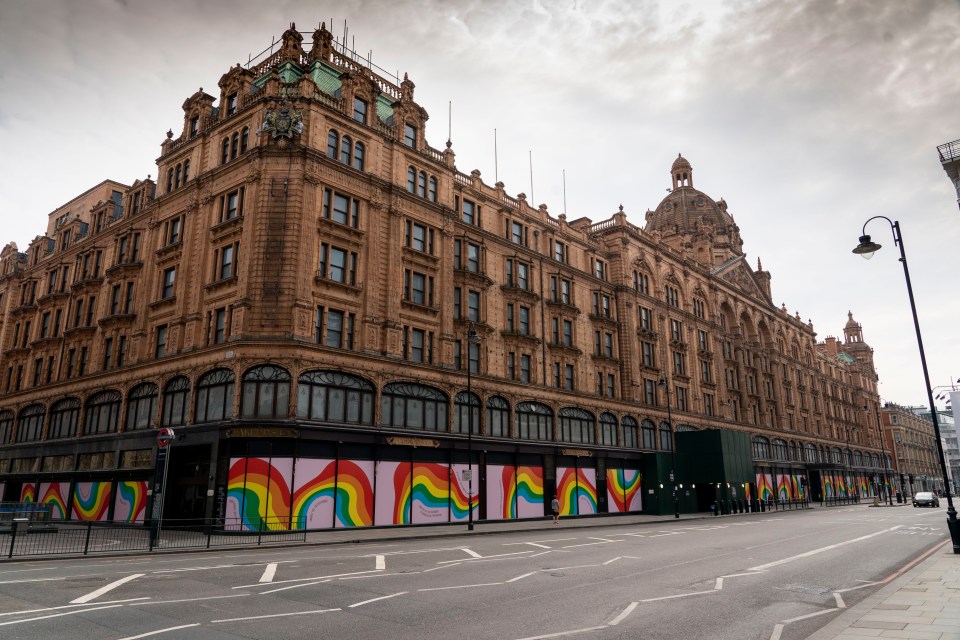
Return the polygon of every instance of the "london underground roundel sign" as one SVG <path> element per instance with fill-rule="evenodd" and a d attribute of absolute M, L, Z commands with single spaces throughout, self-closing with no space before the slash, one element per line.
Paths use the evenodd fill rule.
<path fill-rule="evenodd" d="M 171 443 L 174 438 L 175 434 L 173 429 L 169 428 L 161 428 L 158 433 L 157 440 L 158 446 L 162 448 L 167 446 Z"/>

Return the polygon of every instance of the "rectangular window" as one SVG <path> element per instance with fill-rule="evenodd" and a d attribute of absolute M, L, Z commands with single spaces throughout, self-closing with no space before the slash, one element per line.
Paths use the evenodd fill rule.
<path fill-rule="evenodd" d="M 160 325 L 156 328 L 155 347 L 155 358 L 160 358 L 165 356 L 167 352 L 167 343 L 168 325 Z"/>
<path fill-rule="evenodd" d="M 105 371 L 110 369 L 113 356 L 113 338 L 107 338 L 104 342 L 104 347 L 102 369 Z"/>
<path fill-rule="evenodd" d="M 416 149 L 417 135 L 417 129 L 412 125 L 408 123 L 405 123 L 404 128 L 404 144 L 412 149 Z"/>
<path fill-rule="evenodd" d="M 519 333 L 523 335 L 530 335 L 530 308 L 522 306 L 519 309 Z"/>
<path fill-rule="evenodd" d="M 127 282 L 126 293 L 123 310 L 123 314 L 129 314 L 133 313 L 133 304 L 134 282 Z"/>
<path fill-rule="evenodd" d="M 653 331 L 653 314 L 652 310 L 644 307 L 639 307 L 640 321 L 640 326 L 641 330 L 651 332 Z"/>
<path fill-rule="evenodd" d="M 434 278 L 430 276 L 407 269 L 404 273 L 404 298 L 408 301 L 417 304 L 428 306 L 433 306 L 433 299 Z"/>
<path fill-rule="evenodd" d="M 514 244 L 525 245 L 526 229 L 520 222 L 513 221 L 509 223 L 509 232 L 510 230 L 509 238 Z"/>
<path fill-rule="evenodd" d="M 329 188 L 324 190 L 322 211 L 323 217 L 338 223 L 346 225 L 355 228 L 359 228 L 359 213 L 360 203 L 357 199 L 335 192 Z"/>
<path fill-rule="evenodd" d="M 239 242 L 233 244 L 224 246 L 215 253 L 216 271 L 215 275 L 218 281 L 237 275 L 237 265 L 239 246 Z"/>
<path fill-rule="evenodd" d="M 477 212 L 478 208 L 475 203 L 467 199 L 463 199 L 461 205 L 461 218 L 464 223 L 477 226 Z"/>
<path fill-rule="evenodd" d="M 678 411 L 687 411 L 687 392 L 686 388 L 677 386 L 675 390 L 676 402 L 676 407 Z"/>
<path fill-rule="evenodd" d="M 508 286 L 515 287 L 526 290 L 530 290 L 530 266 L 526 263 L 509 257 L 506 262 L 506 278 Z"/>
<path fill-rule="evenodd" d="M 521 369 L 520 374 L 520 381 L 527 383 L 531 382 L 531 356 L 527 354 L 522 354 L 520 360 Z"/>
<path fill-rule="evenodd" d="M 353 119 L 358 122 L 366 125 L 367 119 L 368 103 L 359 97 L 354 97 L 353 112 Z"/>
<path fill-rule="evenodd" d="M 564 318 L 563 323 L 563 346 L 573 346 L 572 331 L 572 321 Z"/>
<path fill-rule="evenodd" d="M 607 397 L 611 398 L 615 397 L 615 374 L 607 374 Z"/>
<path fill-rule="evenodd" d="M 120 284 L 113 286 L 111 293 L 110 315 L 115 315 L 119 314 L 120 309 L 121 295 L 122 292 Z"/>
<path fill-rule="evenodd" d="M 42 339 L 47 337 L 49 333 L 50 328 L 51 316 L 50 312 L 45 312 L 42 316 L 41 321 L 41 325 L 39 338 Z"/>
<path fill-rule="evenodd" d="M 685 364 L 685 357 L 683 353 L 679 351 L 673 351 L 674 370 L 674 374 L 680 376 L 686 375 Z"/>
<path fill-rule="evenodd" d="M 554 259 L 559 262 L 566 262 L 566 258 L 567 254 L 566 249 L 566 245 L 559 241 L 554 241 Z"/>
<path fill-rule="evenodd" d="M 76 363 L 76 348 L 71 348 L 68 353 L 67 363 L 66 370 L 66 378 L 69 379 L 73 376 L 74 370 Z"/>
<path fill-rule="evenodd" d="M 171 298 L 174 294 L 174 289 L 176 273 L 176 267 L 171 267 L 164 270 L 163 275 L 163 280 L 161 298 L 166 299 Z"/>
<path fill-rule="evenodd" d="M 85 375 L 88 358 L 88 348 L 85 346 L 81 348 L 80 357 L 78 369 L 78 375 Z"/>
<path fill-rule="evenodd" d="M 513 352 L 508 352 L 507 357 L 507 375 L 508 379 L 512 380 L 516 380 L 516 354 Z"/>
<path fill-rule="evenodd" d="M 613 358 L 613 335 L 610 333 L 604 333 L 604 348 L 603 355 L 609 358 Z"/>
<path fill-rule="evenodd" d="M 405 241 L 406 246 L 414 250 L 432 255 L 434 254 L 434 230 L 424 225 L 407 220 L 406 225 Z"/>
<path fill-rule="evenodd" d="M 124 363 L 125 359 L 125 355 L 127 346 L 127 340 L 126 336 L 120 336 L 119 338 L 116 361 L 117 367 L 122 367 Z"/>
<path fill-rule="evenodd" d="M 514 303 L 508 303 L 506 308 L 507 320 L 507 330 L 512 333 L 516 331 L 514 307 Z M 459 298 L 455 295 L 455 301 Z"/>
<path fill-rule="evenodd" d="M 214 344 L 220 344 L 226 341 L 226 308 L 219 308 L 214 313 Z"/>
<path fill-rule="evenodd" d="M 418 329 L 408 327 L 404 327 L 403 340 L 403 347 L 404 359 L 418 363 L 432 363 L 432 353 L 433 333 Z"/>
<path fill-rule="evenodd" d="M 468 317 L 469 321 L 480 322 L 480 296 L 479 292 L 473 291 L 468 291 Z"/>
<path fill-rule="evenodd" d="M 224 222 L 243 216 L 243 210 L 244 188 L 242 187 L 226 194 L 220 198 L 220 206 L 219 210 L 218 223 Z"/>
<path fill-rule="evenodd" d="M 642 366 L 649 368 L 655 368 L 655 356 L 654 345 L 649 342 L 641 342 L 641 346 Z"/>
<path fill-rule="evenodd" d="M 574 368 L 572 364 L 566 364 L 564 368 L 564 388 L 569 391 L 573 391 L 575 387 L 574 386 Z"/>
<path fill-rule="evenodd" d="M 670 320 L 671 334 L 671 340 L 678 342 L 683 342 L 682 329 L 682 323 L 678 320 L 672 319 Z"/>
<path fill-rule="evenodd" d="M 698 346 L 701 351 L 708 352 L 709 348 L 708 335 L 706 331 L 702 330 L 698 330 Z"/>
<path fill-rule="evenodd" d="M 714 402 L 714 396 L 711 394 L 704 394 L 704 411 L 707 416 L 712 417 L 715 415 Z"/>
<path fill-rule="evenodd" d="M 606 280 L 607 274 L 606 263 L 602 260 L 593 258 L 594 265 L 594 269 L 593 269 L 595 277 L 601 280 Z"/>
<path fill-rule="evenodd" d="M 43 365 L 43 358 L 36 358 L 34 362 L 33 381 L 33 386 L 38 386 L 41 380 Z"/>
<path fill-rule="evenodd" d="M 167 234 L 167 244 L 171 245 L 179 243 L 181 239 L 181 233 L 183 218 L 181 217 L 172 218 L 168 223 Z"/>
<path fill-rule="evenodd" d="M 712 382 L 711 377 L 711 369 L 709 361 L 705 360 L 701 360 L 701 378 L 702 382 L 708 383 Z"/>
<path fill-rule="evenodd" d="M 238 105 L 238 95 L 236 92 L 227 96 L 226 103 L 226 115 L 230 116 L 234 115 L 237 111 Z"/>

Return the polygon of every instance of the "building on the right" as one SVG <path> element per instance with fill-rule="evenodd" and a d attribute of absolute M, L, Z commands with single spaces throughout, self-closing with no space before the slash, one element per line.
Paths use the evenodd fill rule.
<path fill-rule="evenodd" d="M 938 146 L 938 151 L 941 163 L 945 171 L 956 189 L 958 206 L 960 206 L 960 140 L 956 140 Z"/>
<path fill-rule="evenodd" d="M 960 487 L 960 446 L 952 407 L 952 403 L 948 403 L 945 410 L 937 409 L 942 445 L 949 476 L 952 484 L 951 491 L 956 496 Z M 930 410 L 927 406 L 910 407 L 915 413 L 926 420 L 930 420 Z M 951 391 L 950 397 L 960 396 L 960 391 Z"/>
<path fill-rule="evenodd" d="M 899 490 L 905 497 L 913 495 L 916 491 L 937 491 L 942 495 L 945 490 L 938 462 L 936 444 L 933 423 L 929 416 L 929 412 L 925 415 L 919 413 L 916 407 L 907 407 L 888 402 L 884 404 L 881 414 L 884 434 L 890 449 Z"/>

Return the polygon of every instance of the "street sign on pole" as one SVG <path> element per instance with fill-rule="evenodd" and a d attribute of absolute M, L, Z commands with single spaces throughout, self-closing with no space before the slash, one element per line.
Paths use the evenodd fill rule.
<path fill-rule="evenodd" d="M 169 451 L 168 447 L 174 440 L 175 434 L 173 429 L 165 427 L 159 430 L 157 437 L 158 448 L 155 469 L 155 476 L 152 513 L 152 517 L 155 521 L 154 532 L 155 539 L 159 541 L 162 528 L 163 505 L 169 466 Z"/>
<path fill-rule="evenodd" d="M 157 438 L 157 443 L 160 448 L 164 448 L 172 442 L 175 436 L 174 430 L 166 427 L 159 430 Z"/>

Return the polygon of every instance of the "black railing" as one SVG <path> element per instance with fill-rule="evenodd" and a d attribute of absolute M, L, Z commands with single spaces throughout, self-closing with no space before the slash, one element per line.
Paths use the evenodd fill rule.
<path fill-rule="evenodd" d="M 960 158 L 960 140 L 956 140 L 951 142 L 940 145 L 937 147 L 942 164 L 944 164 Z"/>
<path fill-rule="evenodd" d="M 27 556 L 78 555 L 121 552 L 259 545 L 287 542 L 306 542 L 306 532 L 303 522 L 291 521 L 291 517 L 277 518 L 261 518 L 253 525 L 236 520 L 219 520 L 215 523 L 201 520 L 164 520 L 161 527 L 141 524 L 124 524 L 88 521 L 84 522 L 69 521 L 34 520 L 17 517 L 0 528 L 0 559 Z"/>

